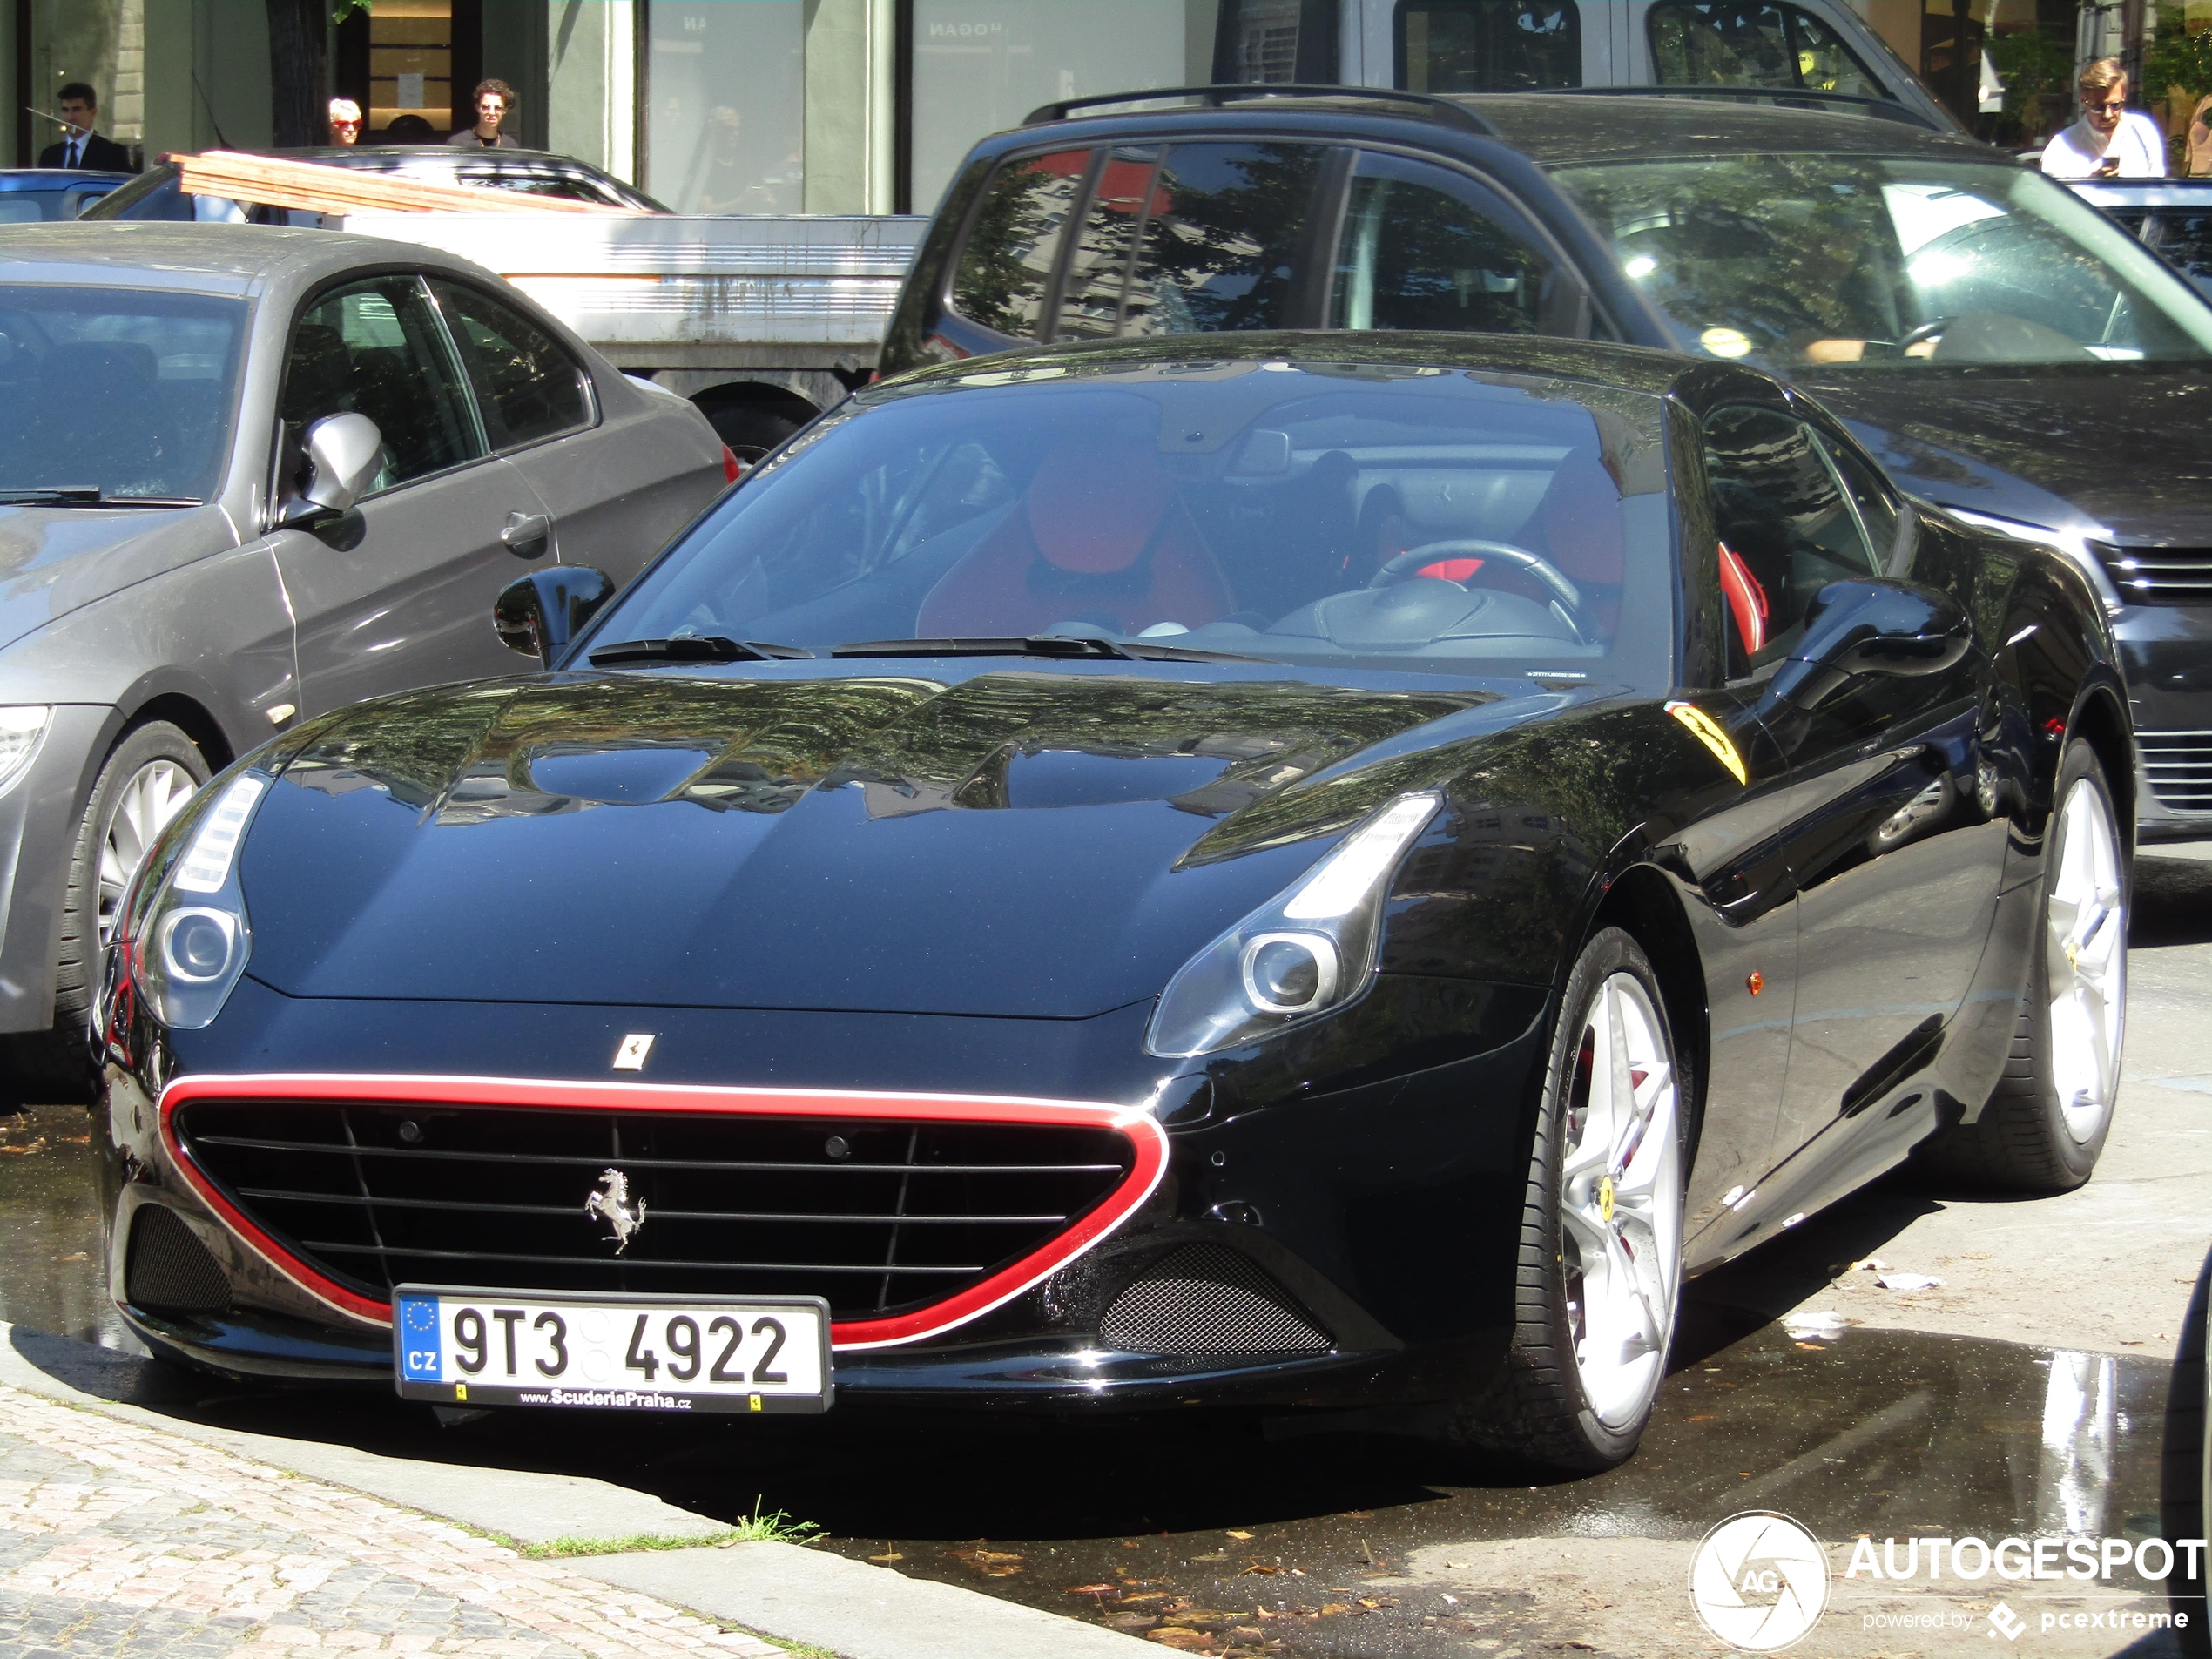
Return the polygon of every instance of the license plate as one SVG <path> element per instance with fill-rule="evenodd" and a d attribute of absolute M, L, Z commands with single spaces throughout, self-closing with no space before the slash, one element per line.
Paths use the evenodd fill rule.
<path fill-rule="evenodd" d="M 833 1399 L 828 1307 L 821 1298 L 745 1298 L 518 1292 L 405 1285 L 394 1292 L 395 1379 L 401 1396 L 445 1404 L 754 1413 L 821 1413 Z"/>

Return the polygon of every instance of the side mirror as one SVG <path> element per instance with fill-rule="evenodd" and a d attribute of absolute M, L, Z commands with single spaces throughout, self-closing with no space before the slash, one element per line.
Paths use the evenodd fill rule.
<path fill-rule="evenodd" d="M 355 412 L 322 417 L 308 427 L 302 441 L 308 480 L 296 498 L 286 505 L 280 522 L 290 524 L 349 509 L 374 479 L 382 464 L 383 443 L 380 430 L 370 418 Z"/>
<path fill-rule="evenodd" d="M 590 567 L 560 566 L 529 572 L 504 587 L 495 602 L 493 624 L 502 643 L 517 652 L 534 656 L 549 667 L 598 610 L 613 596 L 617 586 L 606 573 Z"/>
<path fill-rule="evenodd" d="M 1956 666 L 1973 649 L 1971 619 L 1960 605 L 1943 593 L 1893 581 L 1866 579 L 1834 583 L 1820 590 L 1808 608 L 1804 636 L 1771 679 L 1764 702 L 1769 705 L 1788 704 L 1803 711 L 1816 709 L 1852 681 L 1865 676 L 1922 677 L 1945 672 Z"/>

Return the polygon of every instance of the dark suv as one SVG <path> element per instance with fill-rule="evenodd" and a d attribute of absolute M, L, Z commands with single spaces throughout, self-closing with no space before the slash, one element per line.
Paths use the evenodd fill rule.
<path fill-rule="evenodd" d="M 1857 118 L 1683 97 L 1521 93 L 1447 98 L 1335 89 L 1214 89 L 1060 104 L 977 145 L 947 195 L 905 290 L 881 358 L 884 373 L 1042 339 L 1270 328 L 1453 329 L 1591 337 L 1749 361 L 1784 376 L 1842 416 L 1910 489 L 1987 529 L 2061 548 L 2086 569 L 2104 599 L 2123 651 L 2141 746 L 2138 822 L 2147 840 L 2212 837 L 2212 309 L 2148 248 L 2062 187 L 1973 139 Z M 1353 502 L 1354 535 L 1391 533 Z"/>

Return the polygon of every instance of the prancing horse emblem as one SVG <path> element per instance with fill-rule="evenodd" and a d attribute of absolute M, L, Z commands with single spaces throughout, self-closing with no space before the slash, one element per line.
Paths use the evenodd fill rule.
<path fill-rule="evenodd" d="M 592 1191 L 583 1206 L 587 1216 L 598 1215 L 611 1227 L 617 1256 L 645 1223 L 646 1205 L 641 1198 L 633 1207 L 630 1204 L 626 1175 L 617 1169 L 609 1168 L 604 1171 L 599 1182 L 600 1190 Z"/>

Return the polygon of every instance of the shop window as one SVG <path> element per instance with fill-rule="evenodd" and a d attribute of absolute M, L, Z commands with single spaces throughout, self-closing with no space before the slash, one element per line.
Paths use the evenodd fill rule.
<path fill-rule="evenodd" d="M 1581 86 L 1583 76 L 1580 10 L 1573 0 L 1400 0 L 1395 13 L 1396 84 L 1403 89 L 1433 93 L 1535 90 Z"/>
<path fill-rule="evenodd" d="M 380 0 L 368 16 L 368 96 L 364 106 L 365 142 L 381 142 L 394 122 L 406 116 L 427 124 L 433 136 L 442 138 L 454 131 L 455 96 L 455 22 L 452 0 Z M 462 97 L 474 91 L 471 85 L 457 91 Z"/>
<path fill-rule="evenodd" d="M 1214 44 L 1213 7 L 1191 7 L 1184 0 L 913 0 L 911 199 L 916 212 L 934 209 L 972 144 L 988 134 L 1016 126 L 1035 107 L 1061 99 L 1151 87 L 1173 87 L 1204 80 Z M 752 0 L 746 4 L 712 3 L 702 9 L 718 12 L 765 10 L 770 0 Z"/>
<path fill-rule="evenodd" d="M 691 4 L 660 2 L 648 8 L 645 133 L 645 189 L 680 214 L 796 213 L 803 211 L 805 63 L 803 0 L 692 0 Z"/>

